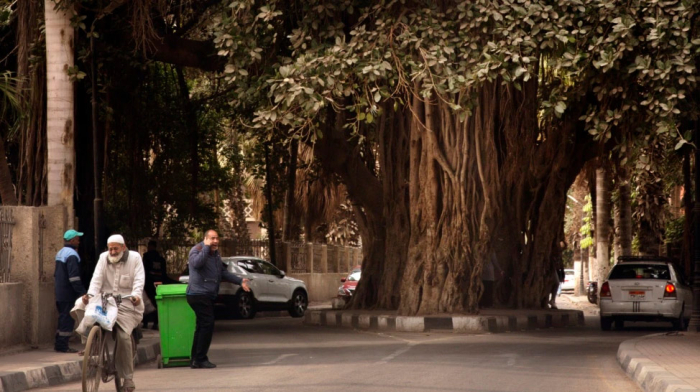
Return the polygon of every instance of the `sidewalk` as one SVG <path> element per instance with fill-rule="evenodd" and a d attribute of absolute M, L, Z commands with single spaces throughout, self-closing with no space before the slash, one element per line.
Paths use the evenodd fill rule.
<path fill-rule="evenodd" d="M 684 332 L 669 332 L 646 336 L 641 338 L 626 341 L 621 344 L 618 351 L 617 358 L 623 369 L 646 392 L 700 392 L 700 334 Z"/>
<path fill-rule="evenodd" d="M 82 358 L 76 354 L 58 353 L 54 351 L 52 345 L 34 350 L 11 354 L 0 357 L 0 392 L 15 392 L 30 389 L 51 386 L 73 381 L 80 380 L 82 375 Z M 158 331 L 147 329 L 143 331 L 144 336 L 138 345 L 137 364 L 153 361 L 160 352 L 160 336 Z M 72 348 L 82 350 L 84 345 L 77 343 L 71 343 Z"/>

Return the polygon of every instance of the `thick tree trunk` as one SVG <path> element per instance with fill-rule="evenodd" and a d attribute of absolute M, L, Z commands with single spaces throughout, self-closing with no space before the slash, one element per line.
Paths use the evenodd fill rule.
<path fill-rule="evenodd" d="M 664 208 L 667 202 L 663 190 L 663 182 L 644 183 L 640 203 L 644 208 L 639 219 L 639 228 L 638 232 L 639 240 L 639 250 L 642 255 L 659 255 L 661 250 L 662 241 L 664 226 Z"/>
<path fill-rule="evenodd" d="M 5 141 L 4 138 L 0 137 L 0 197 L 3 205 L 9 206 L 13 206 L 17 205 L 17 200 L 9 167 L 6 155 Z"/>
<path fill-rule="evenodd" d="M 21 106 L 27 115 L 23 117 L 20 124 L 19 139 L 19 160 L 17 184 L 17 197 L 20 204 L 39 206 L 46 202 L 47 172 L 45 159 L 46 155 L 46 104 L 44 100 L 46 84 L 45 63 L 41 62 L 29 63 L 31 46 L 38 44 L 43 38 L 38 23 L 44 13 L 43 8 L 43 0 L 28 0 L 17 3 L 17 63 L 18 89 L 20 96 Z"/>
<path fill-rule="evenodd" d="M 627 170 L 619 167 L 617 180 L 618 196 L 615 211 L 615 262 L 617 262 L 617 257 L 631 255 L 632 253 L 632 223 L 631 200 L 631 192 Z"/>
<path fill-rule="evenodd" d="M 450 312 L 475 312 L 482 289 L 481 276 L 483 262 L 495 250 L 499 263 L 507 270 L 508 280 L 499 284 L 499 298 L 505 298 L 511 307 L 542 307 L 548 294 L 555 263 L 560 257 L 567 192 L 585 161 L 590 158 L 589 139 L 576 120 L 581 113 L 572 111 L 563 122 L 538 127 L 536 102 L 537 82 L 525 83 L 521 91 L 496 81 L 484 85 L 478 92 L 478 104 L 473 113 L 462 122 L 445 104 L 414 97 L 412 110 L 409 190 L 410 220 L 410 241 L 401 291 L 400 313 L 408 315 Z"/>
<path fill-rule="evenodd" d="M 47 103 L 48 175 L 48 205 L 66 205 L 69 216 L 69 226 L 73 220 L 73 195 L 75 180 L 74 121 L 74 93 L 73 84 L 67 72 L 74 64 L 73 44 L 74 30 L 71 25 L 70 16 L 67 11 L 55 9 L 55 3 L 50 0 L 46 0 L 44 9 L 45 15 L 47 79 Z"/>
<path fill-rule="evenodd" d="M 474 113 L 463 122 L 443 103 L 434 96 L 430 98 L 414 96 L 411 111 L 413 118 L 410 129 L 410 179 L 409 183 L 410 223 L 410 236 L 407 262 L 401 289 L 400 314 L 410 315 L 452 312 L 476 312 L 481 287 L 481 272 L 484 261 L 491 253 L 491 238 L 496 221 L 499 178 L 496 146 L 495 141 L 498 83 L 487 83 L 479 93 L 479 104 Z M 415 92 L 420 91 L 420 86 L 416 85 Z"/>
<path fill-rule="evenodd" d="M 377 288 L 378 297 L 376 307 L 383 309 L 397 309 L 401 301 L 401 285 L 407 258 L 410 233 L 409 193 L 408 179 L 409 171 L 409 132 L 412 118 L 405 112 L 396 112 L 389 116 L 382 116 L 379 132 L 379 157 L 382 170 L 383 200 L 383 209 L 385 248 L 384 262 L 379 265 L 381 279 Z"/>
<path fill-rule="evenodd" d="M 295 241 L 298 239 L 297 232 L 297 219 L 295 219 L 296 203 L 295 196 L 296 192 L 297 158 L 299 146 L 297 139 L 293 139 L 289 147 L 289 162 L 287 170 L 287 187 L 284 206 L 283 231 L 283 241 Z"/>
<path fill-rule="evenodd" d="M 610 241 L 611 195 L 610 196 L 611 182 L 609 170 L 605 167 L 601 166 L 596 171 L 596 240 L 597 246 L 596 250 L 598 287 L 601 287 L 602 281 L 606 279 L 609 267 L 610 253 Z"/>
<path fill-rule="evenodd" d="M 191 102 L 190 97 L 189 89 L 186 82 L 183 69 L 179 65 L 176 69 L 181 100 L 182 108 L 189 133 L 188 140 L 190 147 L 190 179 L 191 183 L 190 192 L 190 214 L 194 215 L 197 204 L 197 197 L 199 190 L 198 184 L 199 176 L 199 168 L 200 164 L 199 159 L 199 133 L 197 117 L 197 113 Z"/>
<path fill-rule="evenodd" d="M 497 234 L 493 238 L 500 265 L 506 269 L 507 279 L 498 286 L 498 299 L 512 307 L 538 308 L 545 306 L 557 260 L 561 258 L 561 243 L 563 239 L 563 226 L 568 191 L 585 163 L 592 158 L 595 151 L 589 136 L 577 120 L 581 113 L 579 108 L 570 110 L 560 121 L 538 125 L 536 100 L 530 97 L 536 94 L 536 87 L 525 84 L 522 91 L 512 89 L 502 96 L 501 101 L 514 103 L 510 113 L 503 108 L 499 115 L 503 122 L 503 134 L 499 138 L 499 165 L 503 174 L 503 184 L 499 193 L 501 210 Z M 571 107 L 575 108 L 586 107 L 584 103 L 572 102 Z M 524 117 L 520 117 L 522 112 L 529 113 Z"/>
<path fill-rule="evenodd" d="M 684 192 L 683 197 L 684 217 L 683 243 L 682 246 L 682 260 L 686 277 L 687 276 L 691 276 L 692 268 L 692 261 L 693 237 L 692 233 L 693 227 L 692 221 L 693 213 L 693 197 L 692 192 L 693 186 L 691 177 L 690 148 L 689 146 L 683 146 L 683 181 Z"/>
<path fill-rule="evenodd" d="M 357 207 L 354 210 L 363 244 L 363 277 L 358 284 L 351 305 L 352 307 L 369 309 L 378 307 L 378 294 L 382 279 L 383 266 L 385 262 L 385 220 L 382 214 L 384 202 L 381 182 L 367 167 L 361 157 L 358 146 L 351 144 L 349 135 L 344 127 L 345 121 L 344 113 L 336 113 L 330 110 L 323 137 L 317 141 L 313 151 L 315 155 L 322 163 L 324 168 L 338 175 L 347 187 L 349 197 Z"/>

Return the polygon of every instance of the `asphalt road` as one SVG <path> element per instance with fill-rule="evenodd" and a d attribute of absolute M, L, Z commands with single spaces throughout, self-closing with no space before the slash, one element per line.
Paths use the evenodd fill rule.
<path fill-rule="evenodd" d="M 218 321 L 209 359 L 220 366 L 214 370 L 181 368 L 159 369 L 152 363 L 137 368 L 135 379 L 138 391 L 336 391 L 349 389 L 363 391 L 494 391 L 533 392 L 564 390 L 568 392 L 639 391 L 638 387 L 623 373 L 615 357 L 619 345 L 623 340 L 660 331 L 658 327 L 634 324 L 622 331 L 600 332 L 596 316 L 587 316 L 587 327 L 500 334 L 464 335 L 445 333 L 382 333 L 304 326 L 300 319 L 270 318 L 247 321 L 230 320 Z M 41 390 L 50 391 L 81 391 L 79 382 Z M 114 391 L 114 384 L 102 384 L 100 391 Z"/>

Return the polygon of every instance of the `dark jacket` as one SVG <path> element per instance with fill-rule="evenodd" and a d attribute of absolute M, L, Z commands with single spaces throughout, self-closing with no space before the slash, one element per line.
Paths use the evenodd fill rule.
<path fill-rule="evenodd" d="M 190 251 L 188 260 L 189 272 L 189 283 L 187 289 L 187 295 L 206 295 L 216 299 L 218 293 L 220 284 L 222 279 L 238 285 L 242 284 L 242 278 L 227 271 L 225 264 L 222 261 L 218 251 L 212 252 L 209 246 L 203 244 L 203 242 L 194 246 Z"/>
<path fill-rule="evenodd" d="M 156 250 L 145 252 L 142 258 L 145 271 L 145 278 L 146 284 L 145 288 L 149 290 L 149 294 L 155 293 L 154 282 L 160 282 L 165 284 L 170 283 L 170 279 L 167 276 L 167 270 L 166 261 Z"/>
<path fill-rule="evenodd" d="M 61 302 L 73 302 L 79 297 L 87 293 L 83 285 L 80 276 L 80 258 L 77 252 L 69 245 L 65 245 L 57 254 L 55 259 L 56 263 L 54 276 L 55 280 L 55 291 L 56 301 Z"/>

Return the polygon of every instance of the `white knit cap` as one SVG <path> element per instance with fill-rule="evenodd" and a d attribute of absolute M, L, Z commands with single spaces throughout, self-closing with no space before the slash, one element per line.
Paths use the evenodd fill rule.
<path fill-rule="evenodd" d="M 123 237 L 121 235 L 117 234 L 110 236 L 107 241 L 107 244 L 116 243 L 120 244 L 125 245 L 125 241 Z"/>

